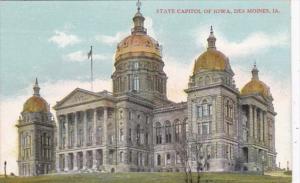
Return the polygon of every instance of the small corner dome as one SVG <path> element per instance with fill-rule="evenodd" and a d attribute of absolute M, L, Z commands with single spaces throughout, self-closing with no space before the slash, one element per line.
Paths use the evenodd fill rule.
<path fill-rule="evenodd" d="M 252 77 L 251 81 L 248 82 L 241 90 L 241 94 L 242 96 L 253 95 L 258 94 L 264 97 L 272 98 L 269 87 L 262 81 L 259 80 L 258 73 L 259 72 L 255 64 L 254 67 L 252 70 Z"/>
<path fill-rule="evenodd" d="M 208 46 L 207 50 L 198 57 L 195 61 L 194 67 L 193 74 L 195 74 L 203 70 L 214 71 L 231 71 L 228 58 L 221 52 L 216 49 L 216 44 L 215 46 L 216 39 L 213 33 L 213 30 L 211 26 L 210 34 L 208 38 L 207 37 Z"/>
<path fill-rule="evenodd" d="M 46 101 L 41 97 L 37 96 L 33 96 L 31 97 L 24 103 L 23 108 L 23 112 L 48 112 L 48 105 Z"/>
<path fill-rule="evenodd" d="M 23 112 L 49 112 L 48 104 L 45 99 L 42 98 L 39 93 L 40 88 L 38 84 L 38 80 L 36 78 L 35 84 L 33 88 L 34 92 L 33 96 L 28 99 L 27 100 L 24 104 L 23 107 Z"/>

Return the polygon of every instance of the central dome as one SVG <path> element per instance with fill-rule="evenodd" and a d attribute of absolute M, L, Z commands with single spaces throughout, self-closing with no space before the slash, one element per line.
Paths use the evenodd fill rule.
<path fill-rule="evenodd" d="M 195 61 L 193 73 L 195 74 L 203 70 L 216 71 L 220 71 L 231 70 L 230 67 L 228 58 L 221 52 L 217 50 L 215 45 L 216 39 L 213 33 L 213 30 L 211 26 L 210 34 L 207 40 L 208 42 L 208 46 L 207 50 L 198 57 Z"/>
<path fill-rule="evenodd" d="M 161 60 L 161 55 L 160 46 L 157 41 L 153 39 L 153 38 L 147 35 L 147 31 L 144 27 L 144 22 L 145 18 L 143 16 L 140 11 L 140 7 L 139 7 L 137 12 L 133 18 L 134 26 L 131 31 L 131 35 L 122 40 L 119 44 L 118 44 L 115 56 L 115 60 L 116 62 L 123 59 L 135 57 L 140 56 L 144 56 Z"/>
<path fill-rule="evenodd" d="M 118 44 L 115 56 L 115 60 L 117 61 L 128 56 L 147 56 L 161 58 L 160 48 L 158 42 L 151 37 L 146 34 L 132 34 L 124 39 Z"/>

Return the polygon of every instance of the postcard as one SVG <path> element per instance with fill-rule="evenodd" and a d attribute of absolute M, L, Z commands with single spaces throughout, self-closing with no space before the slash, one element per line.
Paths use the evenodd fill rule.
<path fill-rule="evenodd" d="M 234 1 L 136 1 L 0 1 L 0 84 L 0 182 L 180 182 L 188 183 L 212 182 L 278 182 L 287 183 L 292 181 L 292 147 L 291 22 L 290 1 L 280 0 Z"/>

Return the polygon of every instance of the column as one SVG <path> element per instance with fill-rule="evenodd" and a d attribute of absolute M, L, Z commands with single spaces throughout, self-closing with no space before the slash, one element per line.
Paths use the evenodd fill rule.
<path fill-rule="evenodd" d="M 58 154 L 56 154 L 56 164 L 55 162 L 56 166 L 56 171 L 58 172 L 62 171 L 60 169 L 60 163 L 61 165 L 60 160 L 60 155 Z"/>
<path fill-rule="evenodd" d="M 267 117 L 267 113 L 268 112 L 264 111 L 264 143 L 267 147 L 268 141 L 268 126 Z"/>
<path fill-rule="evenodd" d="M 77 147 L 78 143 L 78 124 L 77 113 L 76 112 L 72 114 L 74 114 L 74 139 L 75 137 L 74 141 L 75 149 Z"/>
<path fill-rule="evenodd" d="M 257 139 L 257 109 L 255 105 L 254 107 L 254 136 L 255 142 Z"/>
<path fill-rule="evenodd" d="M 65 125 L 66 129 L 66 148 L 69 148 L 69 131 L 68 118 L 68 114 L 64 116 L 66 116 L 65 124 L 66 123 Z"/>
<path fill-rule="evenodd" d="M 61 131 L 61 127 L 62 123 L 61 124 L 61 119 L 59 116 L 58 121 L 59 119 L 58 124 L 58 129 L 57 138 L 58 150 L 61 149 L 62 145 L 61 147 L 61 135 L 62 135 Z"/>
<path fill-rule="evenodd" d="M 108 108 L 106 107 L 104 108 L 103 121 L 103 144 L 106 145 L 107 143 L 107 130 L 108 116 Z"/>
<path fill-rule="evenodd" d="M 95 146 L 97 143 L 97 110 L 95 107 L 94 111 L 93 120 L 93 131 L 94 129 L 93 142 Z"/>
<path fill-rule="evenodd" d="M 262 145 L 264 138 L 264 136 L 263 138 L 264 130 L 263 132 L 264 128 L 263 114 L 263 110 L 260 110 L 260 141 Z"/>
<path fill-rule="evenodd" d="M 248 120 L 249 118 L 249 131 L 250 129 L 249 138 L 250 142 L 253 142 L 254 136 L 254 132 L 253 128 L 254 130 L 253 117 L 253 109 L 252 105 L 249 105 L 249 115 L 248 113 L 249 117 Z"/>
<path fill-rule="evenodd" d="M 78 170 L 78 163 L 77 152 L 74 152 L 73 155 L 73 170 L 76 170 L 74 171 Z"/>
<path fill-rule="evenodd" d="M 69 155 L 67 154 L 63 155 L 65 156 L 65 160 L 64 158 L 65 161 L 65 164 L 64 171 L 69 171 Z"/>
<path fill-rule="evenodd" d="M 87 132 L 87 111 L 83 111 L 83 146 L 85 147 L 86 146 Z"/>
<path fill-rule="evenodd" d="M 88 167 L 86 166 L 87 164 L 86 151 L 81 152 L 83 153 L 83 158 L 82 156 L 83 160 L 83 169 L 86 169 Z"/>
<path fill-rule="evenodd" d="M 94 150 L 92 151 L 93 155 L 93 164 L 92 168 L 96 170 L 97 168 L 97 150 Z"/>
<path fill-rule="evenodd" d="M 107 159 L 107 154 L 108 152 L 106 148 L 104 149 L 102 149 L 102 157 L 103 165 L 106 166 L 108 164 Z"/>

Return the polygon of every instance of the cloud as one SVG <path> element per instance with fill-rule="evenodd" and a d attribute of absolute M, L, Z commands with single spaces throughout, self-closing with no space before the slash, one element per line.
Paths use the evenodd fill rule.
<path fill-rule="evenodd" d="M 280 32 L 272 34 L 269 34 L 265 32 L 260 31 L 251 33 L 241 40 L 235 41 L 228 40 L 224 34 L 216 27 L 214 33 L 217 40 L 216 45 L 218 49 L 224 53 L 230 58 L 239 58 L 254 55 L 258 53 L 263 53 L 272 48 L 277 47 L 287 46 L 289 41 L 288 32 Z M 210 26 L 204 26 L 193 32 L 196 37 L 196 43 L 198 47 L 207 48 L 207 43 L 206 39 L 209 35 L 208 28 Z"/>
<path fill-rule="evenodd" d="M 81 41 L 76 35 L 70 34 L 65 33 L 67 32 L 59 31 L 55 31 L 55 34 L 47 40 L 50 42 L 54 43 L 58 45 L 58 47 L 63 48 L 67 46 L 76 44 L 77 43 L 81 42 Z"/>
<path fill-rule="evenodd" d="M 128 31 L 122 31 L 118 32 L 114 35 L 96 35 L 95 37 L 96 41 L 112 46 L 112 45 L 116 45 L 118 43 L 127 36 L 129 36 L 131 33 Z M 154 38 L 157 38 L 156 34 L 153 28 L 153 21 L 151 17 L 145 17 L 144 27 L 147 29 L 147 34 Z M 127 30 L 131 30 L 131 28 L 129 26 Z"/>
<path fill-rule="evenodd" d="M 87 52 L 81 51 L 75 51 L 77 52 L 73 52 L 63 56 L 63 59 L 71 62 L 83 62 L 88 60 Z M 110 57 L 105 55 L 99 54 L 93 54 L 93 60 L 105 60 L 110 58 Z"/>
<path fill-rule="evenodd" d="M 1 99 L 0 112 L 0 142 L 1 146 L 0 153 L 0 162 L 6 160 L 8 164 L 7 169 L 8 173 L 12 172 L 17 173 L 18 171 L 17 162 L 16 162 L 18 154 L 17 139 L 17 129 L 15 126 L 17 122 L 18 116 L 20 116 L 24 102 L 32 95 L 32 85 L 29 85 L 25 90 L 24 95 L 16 97 L 9 98 L 5 98 Z M 89 90 L 90 88 L 90 82 L 71 80 L 60 80 L 55 82 L 50 82 L 40 83 L 41 91 L 41 96 L 46 99 L 50 106 L 52 114 L 55 116 L 55 112 L 52 108 L 56 103 L 58 101 L 75 89 L 77 87 Z M 98 79 L 94 81 L 94 91 L 111 90 L 111 80 Z M 3 174 L 3 169 L 0 169 L 0 174 Z"/>
<path fill-rule="evenodd" d="M 124 38 L 125 38 L 125 36 L 129 35 L 129 32 L 123 31 L 125 32 L 118 32 L 114 35 L 113 36 L 105 35 L 98 35 L 95 37 L 96 41 L 112 46 L 112 45 L 116 45 L 118 43 Z"/>

